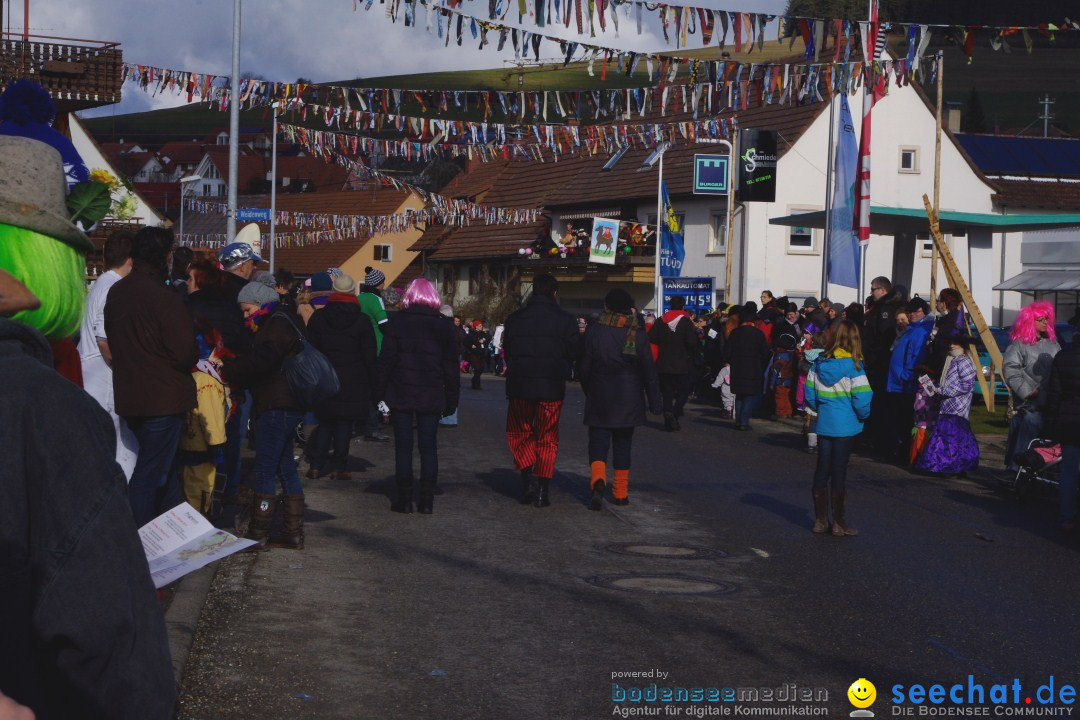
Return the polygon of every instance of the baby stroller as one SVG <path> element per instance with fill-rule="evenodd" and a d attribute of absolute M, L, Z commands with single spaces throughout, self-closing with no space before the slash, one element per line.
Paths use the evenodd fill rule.
<path fill-rule="evenodd" d="M 1015 456 L 1015 461 L 1019 467 L 1014 477 L 1006 481 L 1007 487 L 1021 498 L 1029 496 L 1034 489 L 1040 487 L 1058 488 L 1061 457 L 1061 446 L 1052 440 L 1035 439 L 1030 442 L 1027 450 Z"/>

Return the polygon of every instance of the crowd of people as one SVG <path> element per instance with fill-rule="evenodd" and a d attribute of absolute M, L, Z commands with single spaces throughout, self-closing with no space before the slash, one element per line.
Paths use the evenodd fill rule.
<path fill-rule="evenodd" d="M 35 139 L 0 138 L 0 375 L 10 396 L 0 407 L 0 434 L 15 482 L 0 484 L 0 575 L 5 581 L 0 610 L 9 621 L 0 662 L 0 689 L 45 717 L 170 717 L 176 696 L 164 627 L 136 529 L 184 500 L 206 513 L 216 499 L 237 506 L 252 551 L 304 549 L 305 479 L 348 479 L 352 436 L 383 443 L 382 422 L 389 422 L 394 444 L 394 512 L 432 514 L 439 479 L 437 428 L 457 424 L 461 376 L 468 372 L 477 391 L 484 371 L 506 375 L 506 444 L 521 481 L 521 504 L 550 507 L 566 384 L 576 379 L 584 392 L 590 510 L 629 505 L 633 439 L 649 413 L 663 418 L 663 431 L 678 433 L 688 398 L 718 391 L 723 412 L 741 432 L 751 431 L 753 418 L 803 416 L 807 450 L 818 454 L 811 485 L 815 533 L 844 537 L 858 534 L 847 518 L 847 465 L 859 437 L 867 450 L 926 472 L 960 476 L 979 465 L 979 449 L 968 418 L 978 372 L 960 292 L 946 287 L 936 299 L 938 313 L 884 277 L 873 278 L 867 302 L 842 306 L 808 297 L 799 305 L 766 291 L 754 302 L 696 316 L 676 297 L 660 317 L 642 314 L 622 287 L 606 292 L 603 312 L 588 320 L 560 308 L 558 279 L 538 273 L 523 304 L 489 335 L 482 320 L 461 321 L 424 277 L 411 281 L 392 314 L 383 297 L 386 275 L 368 266 L 360 283 L 338 268 L 298 281 L 290 273 L 258 271 L 257 227 L 244 229 L 212 258 L 174 249 L 172 232 L 159 227 L 113 234 L 104 246 L 107 269 L 86 295 L 84 255 L 93 249 L 83 230 L 65 218 L 66 181 L 59 153 Z M 1053 304 L 1035 301 L 1019 312 L 1002 368 L 1012 399 L 1007 465 L 1037 437 L 1062 443 L 1061 525 L 1075 530 L 1080 444 L 1080 349 L 1059 350 Z M 315 396 L 293 371 L 313 350 L 332 376 L 332 390 Z M 318 426 L 306 440 L 307 470 L 301 475 L 294 447 L 304 424 Z M 251 441 L 255 450 L 250 476 L 241 451 Z M 419 452 L 419 474 L 414 473 L 414 442 Z"/>

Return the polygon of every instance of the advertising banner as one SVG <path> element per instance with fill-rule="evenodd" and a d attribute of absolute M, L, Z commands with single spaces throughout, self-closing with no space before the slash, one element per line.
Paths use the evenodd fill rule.
<path fill-rule="evenodd" d="M 739 200 L 743 202 L 775 202 L 777 162 L 777 132 L 768 130 L 745 129 L 740 131 L 739 140 L 738 191 Z"/>
<path fill-rule="evenodd" d="M 714 300 L 714 277 L 701 277 L 669 278 L 662 278 L 663 309 L 665 313 L 671 309 L 671 299 L 676 296 L 684 297 L 684 310 L 696 313 L 712 309 Z"/>

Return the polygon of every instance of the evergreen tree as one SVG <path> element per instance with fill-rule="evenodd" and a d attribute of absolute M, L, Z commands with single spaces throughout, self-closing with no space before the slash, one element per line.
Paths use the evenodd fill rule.
<path fill-rule="evenodd" d="M 973 85 L 971 91 L 967 100 L 965 109 L 961 117 L 961 132 L 982 133 L 987 132 L 987 124 L 985 114 L 977 88 Z"/>

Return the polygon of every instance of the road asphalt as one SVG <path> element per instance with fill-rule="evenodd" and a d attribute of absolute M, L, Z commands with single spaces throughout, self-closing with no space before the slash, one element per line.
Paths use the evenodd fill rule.
<path fill-rule="evenodd" d="M 920 476 L 857 454 L 849 472 L 849 520 L 861 533 L 852 539 L 813 535 L 809 488 L 814 462 L 794 421 L 757 422 L 750 433 L 736 433 L 715 407 L 690 404 L 679 433 L 665 433 L 655 421 L 635 433 L 629 506 L 588 511 L 586 439 L 581 389 L 570 385 L 561 423 L 562 443 L 549 509 L 517 504 L 520 482 L 504 443 L 505 399 L 502 379 L 484 376 L 484 391 L 462 390 L 460 427 L 439 430 L 440 489 L 433 516 L 392 514 L 393 444 L 353 440 L 350 480 L 306 480 L 306 549 L 229 557 L 211 570 L 184 578 L 166 617 L 182 692 L 180 717 L 188 720 L 300 718 L 467 718 L 576 719 L 641 716 L 845 716 L 854 709 L 845 692 L 860 677 L 877 683 L 876 716 L 890 715 L 895 687 L 949 682 L 1002 683 L 1017 679 L 1031 693 L 1051 675 L 1076 686 L 1079 631 L 1074 609 L 1080 583 L 1074 572 L 1078 544 L 1056 534 L 1055 507 L 1045 500 L 1019 503 L 996 487 L 1002 438 L 984 438 L 984 469 L 965 479 Z"/>

